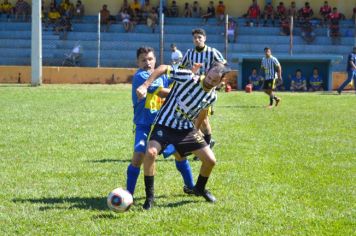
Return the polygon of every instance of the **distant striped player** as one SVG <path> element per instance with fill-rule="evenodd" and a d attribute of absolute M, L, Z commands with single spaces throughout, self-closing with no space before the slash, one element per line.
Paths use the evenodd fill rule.
<path fill-rule="evenodd" d="M 183 57 L 181 65 L 182 68 L 190 69 L 193 68 L 194 64 L 201 64 L 200 70 L 198 70 L 196 74 L 201 75 L 206 75 L 209 70 L 214 63 L 219 62 L 226 65 L 226 61 L 222 55 L 216 48 L 210 47 L 205 44 L 206 40 L 206 33 L 204 29 L 197 28 L 192 31 L 193 41 L 195 48 L 186 50 L 187 51 Z M 212 130 L 209 121 L 209 116 L 203 123 L 201 129 L 204 135 L 204 138 L 207 143 L 213 147 L 214 143 L 211 136 L 212 134 Z"/>
<path fill-rule="evenodd" d="M 264 80 L 262 88 L 266 94 L 270 96 L 270 102 L 268 108 L 272 108 L 273 107 L 273 103 L 275 100 L 275 106 L 279 106 L 278 105 L 282 99 L 274 95 L 273 90 L 275 89 L 276 83 L 277 82 L 282 81 L 282 69 L 278 59 L 273 56 L 272 57 L 271 49 L 267 47 L 264 50 L 265 54 L 265 58 L 264 56 L 261 63 L 261 68 L 264 74 Z"/>
<path fill-rule="evenodd" d="M 167 73 L 171 79 L 175 80 L 175 84 L 170 92 L 154 122 L 154 125 L 151 131 L 148 145 L 144 160 L 144 177 L 146 196 L 146 200 L 142 208 L 147 210 L 151 208 L 154 200 L 154 187 L 155 161 L 157 154 L 169 144 L 173 144 L 180 155 L 184 156 L 188 153 L 192 153 L 199 157 L 202 162 L 198 179 L 194 187 L 194 191 L 195 195 L 204 197 L 209 202 L 216 202 L 215 198 L 210 192 L 205 189 L 208 179 L 216 162 L 214 154 L 199 132 L 199 127 L 207 115 L 208 109 L 217 99 L 217 94 L 215 89 L 229 70 L 223 63 L 215 63 L 206 76 L 201 76 L 195 75 L 191 70 L 175 69 L 171 66 L 163 65 L 159 66 L 151 75 L 145 83 L 136 90 L 139 97 L 145 97 L 150 84 L 162 75 Z"/>

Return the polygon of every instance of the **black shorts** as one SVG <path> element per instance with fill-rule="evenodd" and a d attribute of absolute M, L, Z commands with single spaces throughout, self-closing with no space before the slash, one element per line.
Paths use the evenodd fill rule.
<path fill-rule="evenodd" d="M 275 85 L 276 79 L 272 79 L 268 80 L 264 80 L 262 87 L 263 90 L 271 90 L 275 89 Z"/>
<path fill-rule="evenodd" d="M 208 146 L 204 139 L 196 129 L 180 130 L 174 129 L 159 125 L 154 125 L 150 133 L 149 138 L 150 141 L 157 141 L 162 147 L 163 151 L 168 144 L 173 144 L 177 151 L 181 156 L 185 156 L 195 150 L 197 150 Z"/>

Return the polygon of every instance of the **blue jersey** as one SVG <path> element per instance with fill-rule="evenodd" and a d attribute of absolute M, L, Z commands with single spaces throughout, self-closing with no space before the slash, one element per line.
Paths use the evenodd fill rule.
<path fill-rule="evenodd" d="M 316 88 L 322 86 L 323 82 L 323 80 L 321 76 L 319 75 L 316 77 L 315 77 L 312 75 L 309 80 L 309 82 L 311 86 L 311 87 L 315 87 Z"/>
<path fill-rule="evenodd" d="M 261 86 L 261 80 L 262 78 L 258 75 L 255 76 L 251 75 L 249 77 L 249 81 L 251 81 L 254 90 L 260 90 Z"/>
<path fill-rule="evenodd" d="M 153 123 L 154 119 L 161 107 L 164 101 L 164 99 L 158 96 L 158 94 L 162 88 L 169 88 L 169 81 L 166 76 L 162 76 L 155 80 L 148 88 L 146 98 L 139 100 L 136 94 L 137 88 L 143 84 L 149 77 L 150 73 L 144 70 L 140 69 L 136 73 L 133 78 L 132 89 L 132 100 L 134 111 L 134 116 L 133 121 L 135 125 L 145 125 L 149 126 Z"/>
<path fill-rule="evenodd" d="M 351 66 L 350 62 L 354 62 L 352 63 L 356 64 L 356 54 L 354 53 L 350 53 L 348 57 L 347 66 L 347 71 L 350 72 L 348 71 L 353 71 L 353 67 Z"/>
<path fill-rule="evenodd" d="M 296 85 L 301 85 L 306 83 L 306 81 L 305 77 L 301 76 L 303 77 L 297 78 L 298 77 L 293 77 L 292 80 Z"/>

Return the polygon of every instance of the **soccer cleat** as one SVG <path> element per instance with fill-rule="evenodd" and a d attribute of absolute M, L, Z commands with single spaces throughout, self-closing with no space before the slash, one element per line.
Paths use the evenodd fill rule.
<path fill-rule="evenodd" d="M 143 209 L 148 210 L 150 210 L 152 208 L 154 200 L 153 198 L 146 198 L 145 203 L 143 205 Z"/>
<path fill-rule="evenodd" d="M 195 188 L 192 190 L 194 190 L 194 194 L 197 196 L 201 196 L 205 198 L 205 200 L 209 202 L 214 203 L 216 202 L 216 198 L 207 190 L 199 191 Z"/>
<path fill-rule="evenodd" d="M 183 191 L 183 192 L 189 195 L 195 194 L 194 189 L 191 189 L 185 185 L 184 184 Z"/>
<path fill-rule="evenodd" d="M 277 107 L 280 102 L 281 102 L 281 98 L 276 98 L 275 106 Z"/>

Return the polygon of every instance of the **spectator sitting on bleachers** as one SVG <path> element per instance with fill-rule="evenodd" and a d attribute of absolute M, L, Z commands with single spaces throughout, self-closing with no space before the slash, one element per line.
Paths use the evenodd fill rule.
<path fill-rule="evenodd" d="M 60 10 L 61 15 L 66 16 L 71 18 L 73 16 L 74 8 L 73 2 L 72 4 L 69 0 L 66 0 L 62 1 L 59 7 L 59 12 Z"/>
<path fill-rule="evenodd" d="M 23 17 L 23 21 L 27 21 L 29 13 L 30 13 L 30 6 L 26 1 L 22 0 L 18 0 L 16 3 L 15 8 L 15 19 L 18 20 L 20 15 L 24 16 Z"/>
<path fill-rule="evenodd" d="M 69 16 L 65 16 L 63 15 L 59 20 L 56 26 L 55 27 L 55 33 L 58 34 L 63 33 L 60 37 L 61 39 L 66 40 L 67 38 L 67 32 L 70 31 L 71 31 L 72 26 L 71 21 Z"/>
<path fill-rule="evenodd" d="M 340 42 L 340 36 L 341 36 L 339 27 L 339 23 L 342 18 L 342 14 L 338 12 L 336 7 L 334 7 L 332 11 L 329 15 L 329 36 L 331 37 L 333 45 L 334 44 L 339 44 Z"/>
<path fill-rule="evenodd" d="M 323 80 L 321 76 L 320 77 L 318 68 L 314 67 L 313 70 L 313 75 L 310 77 L 309 82 L 310 88 L 309 86 L 309 91 L 312 92 L 319 91 L 323 91 Z"/>
<path fill-rule="evenodd" d="M 313 27 L 310 21 L 303 21 L 305 22 L 301 22 L 301 35 L 304 40 L 305 41 L 309 44 L 313 42 L 315 39 L 316 35 L 313 29 Z"/>
<path fill-rule="evenodd" d="M 229 44 L 231 41 L 231 36 L 233 39 L 233 43 L 236 43 L 237 35 L 237 22 L 231 18 L 229 16 L 228 23 L 228 27 L 227 31 L 228 39 Z"/>
<path fill-rule="evenodd" d="M 173 0 L 170 8 L 169 9 L 169 15 L 172 17 L 179 17 L 179 8 L 175 0 Z"/>
<path fill-rule="evenodd" d="M 328 1 L 325 1 L 323 6 L 321 7 L 319 12 L 321 17 L 321 24 L 324 25 L 325 25 L 328 19 L 329 15 L 331 12 L 331 8 L 328 4 Z"/>
<path fill-rule="evenodd" d="M 353 11 L 352 19 L 355 20 L 356 16 L 356 6 L 355 8 L 354 6 Z"/>
<path fill-rule="evenodd" d="M 105 3 L 102 7 L 101 11 L 100 9 L 101 19 L 101 25 L 105 25 L 105 27 L 104 32 L 108 32 L 111 24 L 112 23 L 110 17 L 110 12 L 107 8 L 107 6 Z"/>
<path fill-rule="evenodd" d="M 82 19 L 85 13 L 85 7 L 83 3 L 82 4 L 81 0 L 77 0 L 76 6 L 75 7 L 74 12 L 73 14 L 76 19 L 77 17 L 78 22 L 82 22 Z"/>
<path fill-rule="evenodd" d="M 12 14 L 13 16 L 13 9 L 12 5 L 8 0 L 4 0 L 4 1 L 0 6 L 0 13 L 2 14 L 6 14 L 7 19 L 10 20 L 11 16 Z"/>
<path fill-rule="evenodd" d="M 293 92 L 300 91 L 304 92 L 308 90 L 307 89 L 306 79 L 303 75 L 302 77 L 302 71 L 299 69 L 297 69 L 295 74 L 296 75 L 291 78 L 291 85 L 290 90 Z"/>
<path fill-rule="evenodd" d="M 280 35 L 287 36 L 291 35 L 290 34 L 290 22 L 289 17 L 285 16 L 282 15 L 280 19 L 280 26 L 281 30 Z"/>
<path fill-rule="evenodd" d="M 194 1 L 192 9 L 192 17 L 197 18 L 199 18 L 201 15 L 201 8 L 198 1 Z"/>
<path fill-rule="evenodd" d="M 189 3 L 187 1 L 184 6 L 184 12 L 183 16 L 186 17 L 192 17 L 192 9 Z"/>
<path fill-rule="evenodd" d="M 309 2 L 306 2 L 303 8 L 302 8 L 298 11 L 299 23 L 303 24 L 304 22 L 308 22 L 312 19 L 313 13 L 314 15 L 312 8 L 310 6 Z"/>
<path fill-rule="evenodd" d="M 129 32 L 133 31 L 134 24 L 133 23 L 131 20 L 131 16 L 128 11 L 128 8 L 124 8 L 122 12 L 120 14 L 121 21 L 122 21 L 125 32 Z"/>
<path fill-rule="evenodd" d="M 225 16 L 225 12 L 226 8 L 223 2 L 224 1 L 219 1 L 219 2 L 216 8 L 216 16 L 218 21 L 218 25 L 220 25 L 224 23 Z"/>
<path fill-rule="evenodd" d="M 58 23 L 58 22 L 61 17 L 61 16 L 58 10 L 54 6 L 52 3 L 45 22 L 45 30 L 49 30 L 48 29 L 51 24 L 54 28 Z"/>
<path fill-rule="evenodd" d="M 257 69 L 255 68 L 253 68 L 251 74 L 248 78 L 248 83 L 253 85 L 253 90 L 257 91 L 261 89 L 263 81 L 263 79 L 259 74 L 258 76 Z"/>
<path fill-rule="evenodd" d="M 214 18 L 215 16 L 215 11 L 214 2 L 212 1 L 210 1 L 208 7 L 207 6 L 207 10 L 206 14 L 205 14 L 200 17 L 204 19 L 204 23 L 208 23 L 207 22 L 209 18 Z"/>
<path fill-rule="evenodd" d="M 158 15 L 156 10 L 153 6 L 151 9 L 151 11 L 148 16 L 146 22 L 147 20 L 147 26 L 151 28 L 152 29 L 152 33 L 154 33 L 158 22 Z"/>
<path fill-rule="evenodd" d="M 142 15 L 141 10 L 141 5 L 138 0 L 133 0 L 133 1 L 130 5 L 130 7 L 133 13 L 133 19 L 135 22 L 140 23 Z"/>
<path fill-rule="evenodd" d="M 128 14 L 132 15 L 133 13 L 133 12 L 129 4 L 128 5 L 128 0 L 123 0 L 123 2 L 120 8 L 119 13 L 119 14 L 123 12 L 124 12 L 125 8 L 127 10 Z"/>
<path fill-rule="evenodd" d="M 259 21 L 261 13 L 260 8 L 258 5 L 256 0 L 252 0 L 252 4 L 248 9 L 247 16 L 248 22 L 246 23 L 250 26 L 253 26 L 255 24 L 257 26 L 259 25 Z"/>
<path fill-rule="evenodd" d="M 145 22 L 146 21 L 149 15 L 150 13 L 151 15 L 152 7 L 150 3 L 150 0 L 145 0 L 145 3 L 142 5 L 141 10 L 142 14 L 142 18 Z"/>
<path fill-rule="evenodd" d="M 181 51 L 177 48 L 176 44 L 172 43 L 174 44 L 171 44 L 171 52 L 172 50 L 171 57 L 171 61 L 172 65 L 179 65 L 181 63 L 183 56 Z"/>
<path fill-rule="evenodd" d="M 276 15 L 278 19 L 282 19 L 282 18 L 287 16 L 287 10 L 283 2 L 282 3 L 281 1 L 277 7 L 276 11 Z"/>
<path fill-rule="evenodd" d="M 275 23 L 274 20 L 274 9 L 271 3 L 272 2 L 269 2 L 265 5 L 263 14 L 264 22 L 264 26 L 267 26 L 267 20 L 270 19 L 272 20 L 272 23 L 273 27 Z"/>
<path fill-rule="evenodd" d="M 288 10 L 288 14 L 289 18 L 292 17 L 295 19 L 293 20 L 297 20 L 298 12 L 296 5 L 297 4 L 293 1 L 292 1 L 290 6 Z"/>

